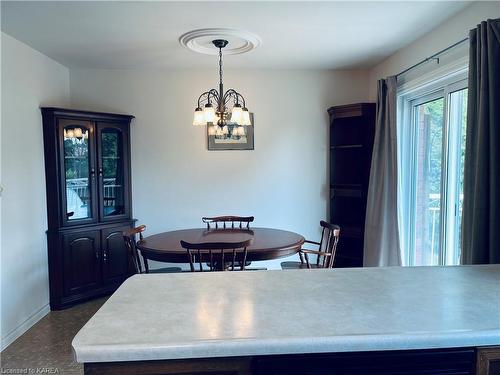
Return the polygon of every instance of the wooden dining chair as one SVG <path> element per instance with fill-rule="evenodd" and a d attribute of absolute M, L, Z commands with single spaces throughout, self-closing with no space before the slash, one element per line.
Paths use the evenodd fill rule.
<path fill-rule="evenodd" d="M 254 217 L 252 216 L 247 217 L 237 216 L 219 216 L 217 217 L 203 217 L 202 221 L 207 224 L 207 229 L 213 229 L 211 228 L 220 229 L 224 229 L 229 228 L 233 229 L 238 228 L 242 229 L 243 228 L 250 229 L 250 223 L 254 221 Z"/>
<path fill-rule="evenodd" d="M 281 263 L 282 269 L 301 269 L 324 268 L 332 268 L 334 264 L 337 247 L 340 235 L 340 227 L 337 225 L 328 223 L 324 221 L 320 221 L 320 225 L 322 228 L 322 233 L 320 242 L 305 240 L 305 243 L 316 245 L 318 245 L 318 250 L 313 250 L 301 248 L 299 251 L 300 262 L 289 261 Z M 311 263 L 309 259 L 310 254 L 316 255 L 316 262 Z"/>
<path fill-rule="evenodd" d="M 201 272 L 206 271 L 202 268 L 205 262 L 208 266 L 208 271 L 234 271 L 238 269 L 242 271 L 246 268 L 247 248 L 251 243 L 253 239 L 249 239 L 241 242 L 217 242 L 191 243 L 184 241 L 180 241 L 182 247 L 187 250 L 188 260 L 189 258 L 190 268 L 192 272 Z M 195 268 L 198 264 L 198 270 Z"/>
<path fill-rule="evenodd" d="M 235 230 L 239 229 L 247 231 L 253 235 L 253 233 L 250 229 L 250 223 L 254 221 L 254 216 L 243 217 L 241 216 L 220 216 L 216 217 L 203 217 L 202 221 L 207 224 L 207 231 L 218 229 L 222 230 L 227 229 L 233 229 Z M 268 269 L 265 267 L 256 267 L 248 268 L 253 262 L 247 261 L 245 266 L 245 270 L 259 271 Z"/>
<path fill-rule="evenodd" d="M 143 241 L 143 233 L 147 227 L 144 225 L 139 225 L 138 227 L 132 228 L 126 230 L 122 233 L 127 251 L 128 255 L 128 266 L 129 274 L 154 273 L 169 273 L 180 272 L 183 270 L 179 267 L 167 267 L 158 269 L 150 270 L 147 259 L 143 254 L 144 271 L 142 267 L 139 255 L 139 252 L 136 245 L 136 235 L 139 235 L 139 241 Z"/>

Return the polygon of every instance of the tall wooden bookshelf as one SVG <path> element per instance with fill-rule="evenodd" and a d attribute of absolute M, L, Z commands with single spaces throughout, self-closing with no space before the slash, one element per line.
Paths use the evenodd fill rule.
<path fill-rule="evenodd" d="M 328 108 L 330 124 L 330 222 L 341 226 L 341 233 L 334 267 L 361 267 L 363 263 L 363 248 L 366 202 L 373 145 L 375 125 L 375 103 L 358 103 Z"/>

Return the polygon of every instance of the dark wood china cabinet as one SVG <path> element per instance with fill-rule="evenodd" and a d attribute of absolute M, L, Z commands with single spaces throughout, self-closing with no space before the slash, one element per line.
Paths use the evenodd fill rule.
<path fill-rule="evenodd" d="M 85 300 L 114 291 L 128 277 L 128 259 L 121 232 L 133 225 L 131 202 L 130 156 L 130 123 L 134 116 L 72 110 L 57 108 L 42 108 L 48 220 L 48 250 L 51 309 L 62 309 Z"/>

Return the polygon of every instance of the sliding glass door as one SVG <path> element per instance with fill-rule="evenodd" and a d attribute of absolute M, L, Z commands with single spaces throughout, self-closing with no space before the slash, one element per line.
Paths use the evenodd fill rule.
<path fill-rule="evenodd" d="M 466 79 L 445 84 L 433 90 L 414 94 L 412 98 L 405 103 L 398 124 L 402 134 L 399 139 L 404 145 L 399 149 L 404 151 L 400 164 L 401 180 L 403 184 L 401 202 L 404 226 L 401 227 L 404 253 L 403 257 L 405 265 L 450 265 L 459 264 L 460 255 L 461 218 L 463 194 L 463 163 L 464 159 L 467 98 Z"/>

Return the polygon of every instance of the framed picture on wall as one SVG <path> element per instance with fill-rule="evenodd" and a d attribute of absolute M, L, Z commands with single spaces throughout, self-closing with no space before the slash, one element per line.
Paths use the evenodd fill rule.
<path fill-rule="evenodd" d="M 248 126 L 240 126 L 235 123 L 228 123 L 225 127 L 221 128 L 218 126 L 208 125 L 207 128 L 208 150 L 254 150 L 254 114 L 250 112 L 250 120 L 252 125 Z"/>

